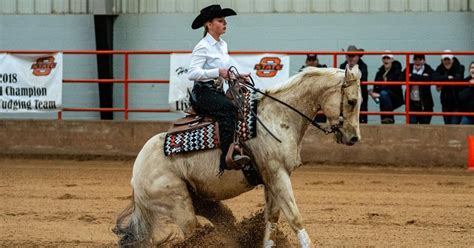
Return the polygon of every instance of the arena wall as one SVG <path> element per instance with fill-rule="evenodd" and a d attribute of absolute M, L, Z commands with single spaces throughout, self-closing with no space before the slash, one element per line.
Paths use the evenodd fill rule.
<path fill-rule="evenodd" d="M 335 144 L 332 134 L 327 136 L 313 128 L 309 129 L 304 139 L 302 154 L 303 162 L 311 162 L 333 164 L 371 164 L 401 166 L 405 165 L 427 167 L 461 167 L 466 166 L 467 156 L 467 140 L 469 134 L 474 134 L 474 127 L 470 126 L 413 125 L 409 126 L 399 125 L 363 125 L 361 129 L 362 141 L 351 147 Z M 67 156 L 80 156 L 135 157 L 148 139 L 156 134 L 167 130 L 169 122 L 154 122 L 132 121 L 128 122 L 104 121 L 62 121 L 40 120 L 0 120 L 0 157 L 6 157 L 10 156 L 19 157 L 54 155 Z"/>
<path fill-rule="evenodd" d="M 286 13 L 243 14 L 228 18 L 228 30 L 222 38 L 228 42 L 229 51 L 243 50 L 298 51 L 304 50 L 339 51 L 353 44 L 366 50 L 379 51 L 387 49 L 401 51 L 441 51 L 446 49 L 470 51 L 474 50 L 474 24 L 474 12 L 443 13 L 425 13 L 401 12 L 401 13 L 303 13 L 296 14 Z M 160 50 L 166 49 L 177 50 L 191 50 L 202 36 L 202 30 L 191 30 L 190 26 L 196 14 L 151 14 L 149 15 L 122 15 L 115 21 L 115 31 L 114 44 L 117 49 Z M 136 55 L 131 57 L 130 77 L 139 78 L 169 78 L 169 56 Z M 168 85 L 138 85 L 128 90 L 131 95 L 131 104 L 148 107 L 151 105 L 163 107 L 168 95 Z M 373 80 L 381 62 L 380 56 L 363 56 L 368 66 L 369 80 Z M 290 75 L 296 74 L 305 60 L 305 56 L 291 56 Z M 440 56 L 427 56 L 427 62 L 435 69 L 440 63 Z M 441 111 L 438 92 L 433 88 L 432 92 L 435 103 L 434 111 Z M 152 119 L 157 118 L 146 113 L 134 113 L 131 119 Z M 123 101 L 122 87 L 117 86 L 115 102 L 120 106 Z M 320 62 L 332 67 L 332 56 L 319 56 Z M 474 59 L 473 56 L 457 56 L 466 67 Z M 378 111 L 380 106 L 369 100 L 369 110 Z M 369 123 L 379 123 L 379 116 L 369 116 Z M 432 123 L 442 124 L 442 117 L 433 117 Z M 162 120 L 169 120 L 177 117 L 173 115 L 161 115 Z M 344 56 L 338 56 L 338 64 L 345 60 Z M 404 63 L 403 55 L 394 57 Z M 403 122 L 404 118 L 396 116 L 397 122 Z M 116 75 L 123 75 L 119 68 Z M 157 97 L 151 99 L 150 93 Z"/>
<path fill-rule="evenodd" d="M 446 49 L 470 51 L 474 50 L 474 12 L 413 12 L 338 13 L 244 13 L 228 18 L 230 28 L 223 38 L 228 42 L 230 51 L 243 50 L 299 50 L 338 51 L 352 44 L 367 50 L 438 51 Z M 95 50 L 94 20 L 92 15 L 0 15 L 0 46 L 2 50 Z M 202 36 L 202 30 L 191 30 L 190 25 L 197 12 L 190 13 L 134 14 L 119 15 L 115 21 L 114 32 L 114 50 L 191 50 Z M 169 79 L 169 55 L 135 55 L 130 57 L 130 77 L 136 79 Z M 168 108 L 168 84 L 136 84 L 129 87 L 129 106 L 133 108 Z M 63 84 L 63 99 L 64 107 L 99 107 L 97 84 Z M 64 78 L 97 78 L 96 59 L 95 55 L 65 55 L 64 60 Z M 171 120 L 177 118 L 178 114 L 168 113 L 155 114 L 145 113 L 130 113 L 130 120 Z M 63 119 L 99 119 L 98 112 L 63 112 Z M 2 114 L 1 119 L 57 118 L 55 114 Z M 373 80 L 377 69 L 381 64 L 379 56 L 364 56 L 363 60 L 369 65 L 369 80 Z M 116 83 L 114 93 L 114 107 L 123 107 L 123 85 Z M 115 78 L 123 78 L 123 56 L 114 56 Z M 295 74 L 304 62 L 304 56 L 291 56 L 290 73 Z M 440 62 L 439 56 L 429 56 L 426 61 L 433 66 L 437 66 Z M 435 101 L 435 111 L 440 111 L 439 95 L 433 88 L 433 97 Z M 322 63 L 332 66 L 332 56 L 319 56 Z M 473 60 L 473 56 L 459 56 L 462 63 L 466 66 Z M 379 106 L 369 100 L 369 111 L 377 111 Z M 379 116 L 369 116 L 369 123 L 379 123 Z M 432 123 L 442 123 L 441 117 L 434 117 Z M 114 113 L 117 120 L 123 119 L 123 113 Z M 339 56 L 337 61 L 342 62 L 345 56 Z M 403 56 L 396 56 L 399 60 L 403 61 Z M 397 121 L 402 122 L 404 120 L 397 117 Z"/>

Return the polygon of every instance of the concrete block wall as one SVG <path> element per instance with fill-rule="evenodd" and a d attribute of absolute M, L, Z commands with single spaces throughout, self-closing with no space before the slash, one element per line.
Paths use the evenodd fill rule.
<path fill-rule="evenodd" d="M 362 140 L 357 144 L 351 147 L 336 144 L 332 135 L 324 135 L 316 129 L 310 128 L 303 139 L 302 159 L 306 162 L 338 164 L 352 163 L 357 164 L 372 164 L 398 166 L 438 167 L 466 167 L 468 156 L 468 136 L 474 134 L 474 129 L 472 126 L 434 125 L 412 125 L 408 127 L 399 125 L 367 125 L 361 127 L 361 132 Z"/>
<path fill-rule="evenodd" d="M 386 166 L 445 167 L 465 168 L 467 164 L 468 149 L 467 138 L 474 133 L 474 126 L 454 126 L 450 125 L 412 126 L 408 127 L 399 125 L 386 126 L 376 125 L 363 125 L 361 129 L 362 140 L 355 145 L 350 147 L 335 143 L 333 135 L 325 135 L 316 129 L 310 128 L 305 135 L 301 154 L 303 162 L 313 162 L 327 164 L 374 164 Z M 128 122 L 106 121 L 68 121 L 32 120 L 28 121 L 6 120 L 0 120 L 0 157 L 7 155 L 12 155 L 16 157 L 24 157 L 30 155 L 69 155 L 78 156 L 89 155 L 112 156 L 127 156 L 134 159 L 147 140 L 156 134 L 167 130 L 170 124 L 166 122 L 154 122 L 132 121 Z"/>

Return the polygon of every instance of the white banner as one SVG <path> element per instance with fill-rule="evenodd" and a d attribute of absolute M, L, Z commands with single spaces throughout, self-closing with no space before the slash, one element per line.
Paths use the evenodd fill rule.
<path fill-rule="evenodd" d="M 8 54 L 0 54 L 0 112 L 43 112 L 60 111 L 62 104 L 62 90 L 63 68 L 62 53 L 57 53 L 53 54 L 40 54 L 30 55 Z"/>
<path fill-rule="evenodd" d="M 193 82 L 188 79 L 188 71 L 190 62 L 191 54 L 171 54 L 170 61 L 170 72 L 169 95 L 169 99 L 170 109 L 173 111 L 184 111 L 189 105 L 189 96 L 188 92 L 190 93 L 193 87 Z"/>
<path fill-rule="evenodd" d="M 250 73 L 255 83 L 255 86 L 260 89 L 265 89 L 272 86 L 279 84 L 285 81 L 289 78 L 289 55 L 273 54 L 258 54 L 256 55 L 235 55 L 231 56 L 231 65 L 235 66 L 240 73 Z"/>
<path fill-rule="evenodd" d="M 240 73 L 250 73 L 258 89 L 264 89 L 283 82 L 289 78 L 289 55 L 269 54 L 258 54 L 256 55 L 232 55 L 231 57 L 230 64 L 236 67 Z M 191 92 L 194 83 L 188 79 L 188 72 L 191 54 L 171 54 L 170 67 L 169 103 L 172 111 L 184 111 L 189 105 L 189 96 L 188 92 Z"/>

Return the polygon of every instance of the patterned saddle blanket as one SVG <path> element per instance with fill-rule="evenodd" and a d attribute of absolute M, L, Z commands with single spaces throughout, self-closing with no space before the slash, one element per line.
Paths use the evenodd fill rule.
<path fill-rule="evenodd" d="M 164 152 L 166 156 L 183 153 L 211 149 L 219 147 L 219 132 L 218 123 L 212 119 L 200 116 L 188 116 L 178 120 L 171 128 L 166 135 L 164 147 Z M 248 91 L 244 95 L 246 103 L 243 108 L 244 120 L 238 120 L 237 132 L 241 140 L 245 141 L 250 139 L 256 137 L 256 129 L 257 121 L 255 117 L 253 116 L 252 111 L 257 115 L 257 102 L 256 93 Z"/>

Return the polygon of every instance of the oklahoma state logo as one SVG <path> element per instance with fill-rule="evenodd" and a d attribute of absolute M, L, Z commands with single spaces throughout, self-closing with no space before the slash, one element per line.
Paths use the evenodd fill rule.
<path fill-rule="evenodd" d="M 53 68 L 54 69 L 56 67 L 57 63 L 53 62 L 55 61 L 55 58 L 53 56 L 50 56 L 46 57 L 38 58 L 36 62 L 31 67 L 32 70 L 33 68 L 33 74 L 36 76 L 46 76 L 50 74 Z"/>
<path fill-rule="evenodd" d="M 265 57 L 261 59 L 259 64 L 254 65 L 254 70 L 256 70 L 256 75 L 260 77 L 274 77 L 277 73 L 278 71 L 282 70 L 283 66 L 283 64 L 281 64 L 281 59 L 277 57 Z"/>

